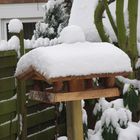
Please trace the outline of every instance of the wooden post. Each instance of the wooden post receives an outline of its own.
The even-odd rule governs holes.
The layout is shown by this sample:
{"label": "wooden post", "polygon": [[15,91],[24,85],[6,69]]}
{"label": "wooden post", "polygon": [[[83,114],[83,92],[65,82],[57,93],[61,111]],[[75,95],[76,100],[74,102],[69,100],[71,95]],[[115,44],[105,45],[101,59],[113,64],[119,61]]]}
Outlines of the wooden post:
{"label": "wooden post", "polygon": [[[55,133],[55,140],[57,140],[59,135],[59,125],[58,127],[59,123],[58,125],[59,110],[59,105],[58,107],[59,103],[55,103],[55,115],[56,113],[55,124],[56,128]],[[56,82],[54,83],[53,84],[53,90],[57,95],[57,92],[61,92],[61,91],[63,87],[63,82]]]}
{"label": "wooden post", "polygon": [[105,78],[105,83],[104,83],[106,87],[111,88],[115,86],[115,77],[107,77],[109,78]]}
{"label": "wooden post", "polygon": [[[17,80],[17,98],[18,114],[19,125],[18,129],[19,133],[18,131],[18,136],[20,140],[26,140],[27,138],[27,118],[26,113],[27,115],[26,108],[26,85],[25,81],[23,81]],[[24,47],[24,35],[23,30],[18,34],[14,34],[17,35],[20,41],[20,56],[23,56],[25,52]],[[22,122],[22,126],[21,124]]]}
{"label": "wooden post", "polygon": [[[84,139],[83,130],[82,114],[82,112],[81,101],[73,101],[69,102],[66,102],[66,106],[67,122],[67,132],[68,140],[82,140]],[[79,91],[84,90],[84,80],[73,80],[69,81],[69,91]]]}

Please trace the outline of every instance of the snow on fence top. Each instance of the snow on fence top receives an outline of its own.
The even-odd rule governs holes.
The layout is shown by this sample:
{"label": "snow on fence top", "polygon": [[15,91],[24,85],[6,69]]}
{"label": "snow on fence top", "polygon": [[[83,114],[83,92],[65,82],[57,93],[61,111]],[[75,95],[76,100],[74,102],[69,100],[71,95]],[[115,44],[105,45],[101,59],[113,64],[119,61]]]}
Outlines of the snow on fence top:
{"label": "snow on fence top", "polygon": [[8,25],[8,29],[10,33],[20,33],[21,30],[23,30],[23,26],[22,22],[18,19],[14,19],[10,20],[10,21]]}
{"label": "snow on fence top", "polygon": [[86,42],[82,43],[78,42],[80,43],[68,44],[64,44],[58,45],[51,47],[43,47],[35,49],[24,55],[19,61],[17,65],[17,67],[15,75],[17,77],[25,73],[31,69],[35,70],[37,72],[42,75],[47,79],[62,77],[71,76],[84,76],[92,74],[98,74],[113,73],[124,72],[128,72],[132,71],[130,60],[127,54],[126,54],[121,50],[113,45],[108,43],[94,43]]}
{"label": "snow on fence top", "polygon": [[15,50],[18,54],[19,56],[20,43],[19,38],[16,36],[12,36],[8,41],[4,40],[1,40],[0,43],[0,51],[6,51],[11,50]]}

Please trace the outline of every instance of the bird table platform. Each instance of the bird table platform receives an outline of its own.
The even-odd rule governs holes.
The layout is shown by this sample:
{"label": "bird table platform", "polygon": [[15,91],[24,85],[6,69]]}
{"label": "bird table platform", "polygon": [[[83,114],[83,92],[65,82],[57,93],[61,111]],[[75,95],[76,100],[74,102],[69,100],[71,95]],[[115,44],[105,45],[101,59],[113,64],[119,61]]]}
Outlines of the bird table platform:
{"label": "bird table platform", "polygon": [[[83,140],[82,114],[81,107],[81,101],[79,100],[86,99],[91,99],[103,97],[112,97],[119,96],[119,90],[115,86],[115,76],[125,76],[129,74],[132,70],[129,57],[123,51],[111,44],[107,43],[95,43],[83,42],[85,43],[62,44],[51,47],[43,47],[35,49],[24,55],[18,62],[16,71],[15,76],[20,80],[34,79],[46,81],[48,83],[50,83],[54,86],[52,91],[45,90],[47,91],[31,91],[29,95],[30,99],[48,103],[57,102],[66,102],[67,114],[67,134],[69,140]],[[94,88],[91,83],[93,78],[100,78],[104,83],[104,88],[99,87]],[[61,90],[63,86],[64,82],[66,82],[68,86],[68,91],[62,93]]]}

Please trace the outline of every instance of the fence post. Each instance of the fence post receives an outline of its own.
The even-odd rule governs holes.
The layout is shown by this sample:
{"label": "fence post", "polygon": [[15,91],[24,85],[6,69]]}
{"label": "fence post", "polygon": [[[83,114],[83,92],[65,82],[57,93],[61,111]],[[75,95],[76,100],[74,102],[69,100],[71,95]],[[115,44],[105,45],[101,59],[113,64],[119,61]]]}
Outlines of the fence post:
{"label": "fence post", "polygon": [[[17,101],[18,107],[19,123],[19,127],[18,131],[20,132],[18,132],[19,138],[21,140],[26,140],[27,138],[27,121],[26,114],[27,116],[26,105],[26,86],[25,81],[23,81],[17,80]],[[23,56],[25,52],[24,47],[24,34],[22,29],[18,35],[17,35],[20,41],[20,56]]]}
{"label": "fence post", "polygon": [[[26,104],[26,86],[25,81],[21,81],[17,80],[17,93],[19,101],[19,107],[20,107],[19,109],[20,113],[19,111],[20,115],[19,113],[20,122],[20,124],[22,120],[22,125],[19,127],[23,130],[20,130],[21,134],[20,139],[22,140],[26,140],[27,138],[27,119]],[[24,47],[24,35],[23,31],[24,30],[20,31],[19,35],[20,43],[20,56],[23,56],[25,52]]]}
{"label": "fence post", "polygon": [[[16,80],[17,84],[17,106],[18,120],[19,124],[18,122],[18,138],[21,140],[26,140],[27,138],[27,121],[26,114],[27,116],[26,105],[26,85],[25,81]],[[21,33],[17,33],[13,34],[15,35],[19,38],[20,42],[20,57],[24,55],[25,51],[24,46],[24,34],[22,29],[20,32]]]}

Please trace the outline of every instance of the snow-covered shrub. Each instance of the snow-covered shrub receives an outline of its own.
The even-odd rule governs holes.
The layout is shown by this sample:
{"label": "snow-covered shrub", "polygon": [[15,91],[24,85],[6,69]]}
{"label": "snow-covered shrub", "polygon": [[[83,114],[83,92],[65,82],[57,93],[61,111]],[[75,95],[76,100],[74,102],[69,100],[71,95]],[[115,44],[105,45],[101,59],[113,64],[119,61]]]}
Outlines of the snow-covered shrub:
{"label": "snow-covered shrub", "polygon": [[100,98],[97,103],[96,103],[94,108],[93,111],[94,116],[98,122],[98,120],[100,120],[102,115],[105,110],[111,108],[111,107],[117,109],[117,110],[121,108],[124,108],[123,101],[123,99],[117,99],[110,102],[109,102],[104,98]]}
{"label": "snow-covered shrub", "polygon": [[[116,107],[114,108],[109,107],[109,105],[107,105],[105,110],[103,112],[100,120],[98,121],[97,122],[95,126],[94,134],[93,135],[94,137],[98,135],[98,137],[101,137],[100,140],[118,140],[119,135],[121,130],[123,129],[127,129],[129,125],[129,124],[132,120],[132,114],[128,109]],[[112,105],[111,104],[113,103],[109,103],[108,101],[108,104]],[[107,103],[107,101],[105,102]]]}
{"label": "snow-covered shrub", "polygon": [[107,139],[114,140],[119,140],[120,131],[128,128],[129,126],[129,124],[132,120],[132,114],[128,109],[124,108],[124,106],[123,99],[117,99],[113,101],[109,102],[103,98],[101,98],[95,105],[93,112],[93,113],[96,117],[97,118],[96,123],[94,130],[94,134],[93,134],[92,138],[94,138],[98,137],[99,139],[100,140],[109,140]]}
{"label": "snow-covered shrub", "polygon": [[139,95],[140,97],[139,92],[136,88],[135,89],[133,85],[129,84],[125,84],[124,87],[123,94],[124,98],[123,96],[124,100],[124,106],[128,106],[128,107],[133,113],[134,109],[135,111],[137,107],[139,102]]}
{"label": "snow-covered shrub", "polygon": [[44,20],[45,21],[36,23],[36,27],[34,33],[35,40],[36,39],[40,37],[46,38],[44,37],[46,37],[50,39],[53,39],[58,36],[58,35],[65,26],[67,26],[69,17],[70,9],[71,6],[67,6],[70,5],[71,5],[71,1],[67,2],[64,1],[66,0],[50,0],[43,6],[44,8],[45,13]]}

